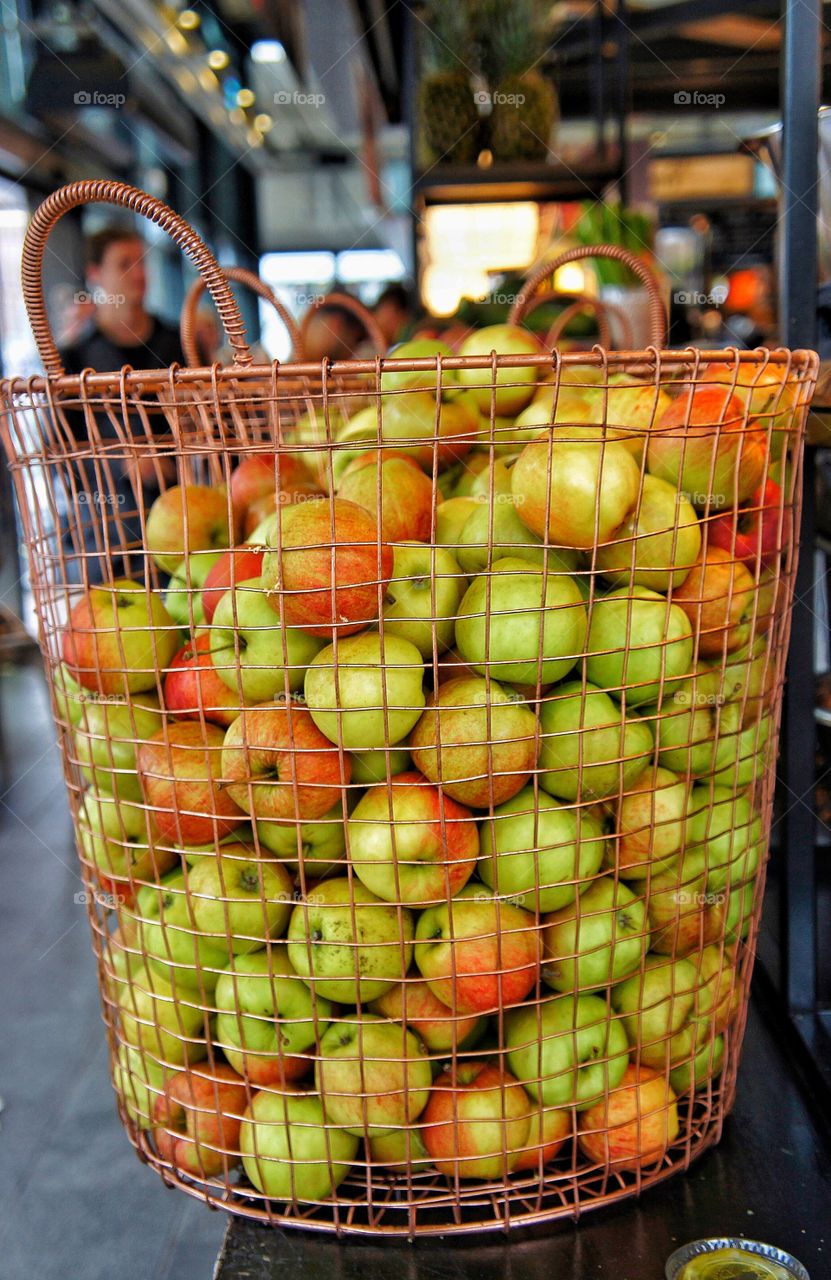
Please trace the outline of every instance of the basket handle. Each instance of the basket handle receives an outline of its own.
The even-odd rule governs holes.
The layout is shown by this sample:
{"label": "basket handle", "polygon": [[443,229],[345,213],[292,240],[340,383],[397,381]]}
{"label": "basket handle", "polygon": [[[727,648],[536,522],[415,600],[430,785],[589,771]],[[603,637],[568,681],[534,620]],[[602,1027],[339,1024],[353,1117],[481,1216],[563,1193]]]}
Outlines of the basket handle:
{"label": "basket handle", "polygon": [[642,261],[630,252],[620,246],[609,244],[579,246],[565,252],[553,260],[542,263],[529,274],[517,296],[509,316],[509,323],[518,324],[522,322],[531,300],[540,285],[562,266],[574,261],[595,257],[606,257],[623,263],[639,278],[649,295],[651,344],[660,350],[664,348],[666,339],[666,314],[658,283],[654,275]]}
{"label": "basket handle", "polygon": [[[615,319],[622,332],[620,349],[631,349],[632,339],[631,325],[628,317],[623,309],[602,301],[589,295],[576,295],[574,299],[555,320],[546,336],[546,345],[551,348],[556,347],[569,322],[583,311],[589,308],[594,312],[598,330],[599,344],[609,350],[613,349],[610,320]],[[547,295],[537,295],[545,299]]]}
{"label": "basket handle", "polygon": [[239,308],[220,266],[205,243],[183,218],[158,199],[139,189],[124,183],[110,180],[80,180],[57,189],[40,204],[29,223],[23,245],[21,273],[23,297],[40,357],[49,376],[60,377],[65,372],[48,320],[43,291],[42,267],[46,241],[52,228],[65,213],[86,203],[107,203],[126,208],[143,216],[162,227],[191,260],[211,293],[227,337],[234,351],[234,365],[247,367],[252,361]]}
{"label": "basket handle", "polygon": [[[281,319],[290,337],[292,346],[292,359],[302,361],[304,357],[302,340],[299,328],[291,313],[268,284],[260,279],[253,271],[237,266],[222,267],[223,275],[230,281],[245,285],[261,298],[270,303]],[[190,366],[201,365],[195,337],[198,304],[207,286],[204,278],[198,277],[188,290],[183,304],[180,323],[181,343],[186,362]]]}
{"label": "basket handle", "polygon": [[336,305],[352,313],[362,324],[377,355],[386,355],[388,344],[372,312],[361,302],[349,294],[336,290],[315,299],[300,321],[300,334],[301,342],[305,347],[305,340],[311,320],[316,311],[327,304]]}

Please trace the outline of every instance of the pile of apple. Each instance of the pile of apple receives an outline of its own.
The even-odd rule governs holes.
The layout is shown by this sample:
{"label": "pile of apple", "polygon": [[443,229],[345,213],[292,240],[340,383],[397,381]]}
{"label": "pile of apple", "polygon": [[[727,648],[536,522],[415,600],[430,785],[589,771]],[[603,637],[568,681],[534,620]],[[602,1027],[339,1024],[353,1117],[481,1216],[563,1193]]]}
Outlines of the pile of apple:
{"label": "pile of apple", "polygon": [[[679,1135],[679,1097],[712,1090],[725,1060],[725,1034],[740,1005],[739,963],[766,845],[760,803],[775,747],[770,725],[776,670],[767,642],[790,524],[783,493],[791,413],[781,409],[782,383],[713,370],[696,384],[612,376],[602,385],[589,365],[544,382],[537,367],[449,373],[384,371],[381,395],[320,442],[318,423],[302,420],[284,451],[248,453],[223,488],[184,483],[160,494],[146,520],[147,582],[120,580],[89,589],[70,610],[54,680],[56,708],[83,791],[76,806],[80,853],[100,891],[103,978],[117,1049],[113,1078],[125,1114],[151,1134],[159,1158],[194,1179],[228,1178],[239,1161],[257,1193],[277,1201],[327,1201],[352,1167],[437,1172],[451,1179],[530,1177],[578,1146],[585,1167],[639,1170],[661,1161]],[[528,334],[501,330],[474,334],[462,354],[538,351]],[[401,349],[400,356],[447,355],[431,342]]]}

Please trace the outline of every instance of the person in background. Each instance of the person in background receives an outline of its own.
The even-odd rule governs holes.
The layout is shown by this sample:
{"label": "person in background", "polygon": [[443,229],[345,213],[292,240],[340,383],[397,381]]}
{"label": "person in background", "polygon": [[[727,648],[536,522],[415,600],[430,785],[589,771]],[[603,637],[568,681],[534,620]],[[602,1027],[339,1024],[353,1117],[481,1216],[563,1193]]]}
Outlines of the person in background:
{"label": "person in background", "polygon": [[408,325],[413,321],[413,310],[410,296],[406,288],[399,283],[391,283],[384,288],[378,298],[373,309],[375,318],[387,341],[388,347],[402,340]]}
{"label": "person in background", "polygon": [[304,343],[306,358],[310,361],[317,362],[327,357],[331,360],[347,359],[359,354],[361,345],[367,338],[360,320],[348,309],[335,303],[325,303],[312,314],[304,333]]}

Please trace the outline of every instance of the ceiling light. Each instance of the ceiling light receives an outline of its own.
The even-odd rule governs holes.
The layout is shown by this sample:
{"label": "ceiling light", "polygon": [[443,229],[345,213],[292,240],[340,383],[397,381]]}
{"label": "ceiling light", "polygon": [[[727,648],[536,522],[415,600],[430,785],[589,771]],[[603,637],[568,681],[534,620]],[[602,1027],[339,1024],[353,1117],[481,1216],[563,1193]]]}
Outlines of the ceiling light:
{"label": "ceiling light", "polygon": [[285,61],[287,56],[285,49],[281,42],[274,40],[260,40],[253,44],[250,51],[251,60],[257,63],[277,63]]}

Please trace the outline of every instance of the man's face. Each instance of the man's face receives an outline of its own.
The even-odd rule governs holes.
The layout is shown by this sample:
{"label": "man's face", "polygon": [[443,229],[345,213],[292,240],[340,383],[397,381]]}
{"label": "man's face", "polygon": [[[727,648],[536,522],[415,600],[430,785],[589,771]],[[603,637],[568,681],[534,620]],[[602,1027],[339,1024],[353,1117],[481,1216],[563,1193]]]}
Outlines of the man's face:
{"label": "man's face", "polygon": [[103,294],[102,301],[107,305],[139,306],[143,303],[146,290],[146,275],[144,263],[145,245],[139,238],[127,238],[109,243],[104,253],[101,263],[88,269],[89,280],[95,291]]}

